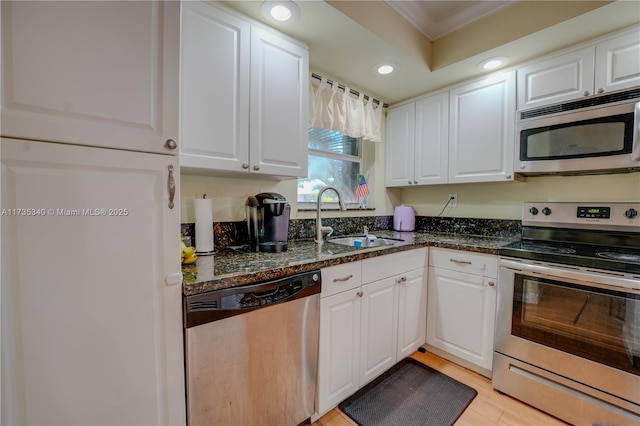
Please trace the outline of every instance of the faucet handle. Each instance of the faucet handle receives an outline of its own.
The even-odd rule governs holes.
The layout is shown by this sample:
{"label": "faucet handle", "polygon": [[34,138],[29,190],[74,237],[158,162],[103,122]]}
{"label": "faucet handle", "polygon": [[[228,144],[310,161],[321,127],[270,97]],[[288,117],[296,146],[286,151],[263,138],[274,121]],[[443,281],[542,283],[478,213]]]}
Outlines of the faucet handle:
{"label": "faucet handle", "polygon": [[332,235],[334,231],[332,227],[328,226],[321,226],[321,231],[324,235],[325,232],[327,234],[327,238],[331,236]]}
{"label": "faucet handle", "polygon": [[367,226],[364,226],[363,228],[363,232],[365,236],[368,235],[369,230]]}

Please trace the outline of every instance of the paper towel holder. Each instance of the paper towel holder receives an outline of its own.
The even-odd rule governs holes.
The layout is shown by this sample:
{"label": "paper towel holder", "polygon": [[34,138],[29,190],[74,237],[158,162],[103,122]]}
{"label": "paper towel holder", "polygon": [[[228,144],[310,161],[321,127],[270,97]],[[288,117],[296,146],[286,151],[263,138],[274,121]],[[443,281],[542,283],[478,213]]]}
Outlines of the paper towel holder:
{"label": "paper towel holder", "polygon": [[[217,253],[217,250],[213,249],[214,250],[201,251],[197,251],[198,244],[197,243],[197,231],[196,233],[196,255],[199,256],[208,256],[213,255]],[[206,199],[207,193],[203,194],[202,199]],[[213,234],[213,229],[211,231]],[[212,247],[213,245],[213,240],[212,242]],[[196,199],[198,199],[197,196]]]}

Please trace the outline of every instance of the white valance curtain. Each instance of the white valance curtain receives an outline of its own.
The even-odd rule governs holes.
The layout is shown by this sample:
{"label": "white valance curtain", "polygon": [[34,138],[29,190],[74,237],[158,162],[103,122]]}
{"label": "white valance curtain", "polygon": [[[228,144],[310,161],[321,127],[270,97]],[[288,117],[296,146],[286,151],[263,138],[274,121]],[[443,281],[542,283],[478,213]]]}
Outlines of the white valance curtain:
{"label": "white valance curtain", "polygon": [[375,142],[381,142],[381,128],[383,105],[381,101],[375,106],[373,99],[365,100],[362,93],[356,98],[350,96],[350,88],[345,87],[343,92],[336,83],[330,84],[324,76],[316,89],[310,83],[310,98],[309,114],[310,126],[340,131],[345,135],[356,138],[361,138]]}

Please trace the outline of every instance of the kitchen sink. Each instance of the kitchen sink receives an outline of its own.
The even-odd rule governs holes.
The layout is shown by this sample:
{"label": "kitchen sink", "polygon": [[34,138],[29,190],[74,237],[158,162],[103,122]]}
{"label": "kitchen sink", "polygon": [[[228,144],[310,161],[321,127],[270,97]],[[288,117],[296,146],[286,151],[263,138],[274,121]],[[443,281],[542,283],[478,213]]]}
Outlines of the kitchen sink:
{"label": "kitchen sink", "polygon": [[361,247],[373,247],[388,246],[398,244],[405,241],[401,239],[383,237],[378,237],[372,242],[365,242],[365,236],[348,236],[346,237],[342,237],[332,238],[327,240],[328,243],[338,244],[352,247],[357,245],[359,243]]}

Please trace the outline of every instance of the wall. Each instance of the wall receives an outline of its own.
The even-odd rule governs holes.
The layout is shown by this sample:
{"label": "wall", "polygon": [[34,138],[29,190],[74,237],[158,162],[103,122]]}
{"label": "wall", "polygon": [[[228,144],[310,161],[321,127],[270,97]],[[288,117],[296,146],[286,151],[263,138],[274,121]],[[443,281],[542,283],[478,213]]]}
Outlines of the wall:
{"label": "wall", "polygon": [[[375,211],[324,212],[323,217],[392,215],[394,206],[401,204],[413,205],[418,215],[427,216],[437,216],[443,209],[449,193],[457,193],[459,206],[447,208],[442,215],[448,217],[489,218],[520,220],[522,212],[522,202],[530,201],[640,201],[640,173],[580,176],[550,176],[528,177],[525,182],[490,183],[427,186],[401,189],[397,188],[384,189],[384,167],[381,163],[383,144],[376,144],[376,179],[370,186],[375,189]],[[296,181],[273,181],[251,178],[228,178],[187,175],[181,175],[181,223],[194,222],[192,199],[206,194],[213,199],[215,222],[238,221],[245,219],[244,202],[248,196],[265,191],[271,191],[283,194],[292,203],[292,219],[315,218],[315,212],[297,212],[296,207]]]}
{"label": "wall", "polygon": [[530,201],[640,201],[640,172],[635,173],[577,176],[546,176],[528,177],[525,182],[485,183],[429,186],[402,189],[399,199],[402,203],[414,206],[418,215],[429,216],[436,216],[442,211],[450,193],[457,193],[458,206],[454,208],[448,207],[442,216],[453,217],[508,219],[520,220],[522,215],[522,202]]}
{"label": "wall", "polygon": [[[240,221],[245,219],[244,204],[248,196],[254,195],[261,192],[276,192],[284,195],[292,206],[291,219],[298,219],[315,218],[315,211],[298,211],[296,200],[297,180],[277,181],[251,177],[217,177],[181,174],[181,182],[180,186],[181,196],[181,223],[194,223],[193,198],[201,198],[204,194],[213,199],[213,214],[214,222]],[[392,214],[394,206],[400,204],[399,194],[388,193],[385,189],[384,162],[384,143],[377,143],[365,142],[365,155],[372,157],[367,168],[371,177],[368,183],[370,190],[368,205],[375,206],[374,210],[339,212],[324,212],[322,217],[363,216],[379,216]]]}

